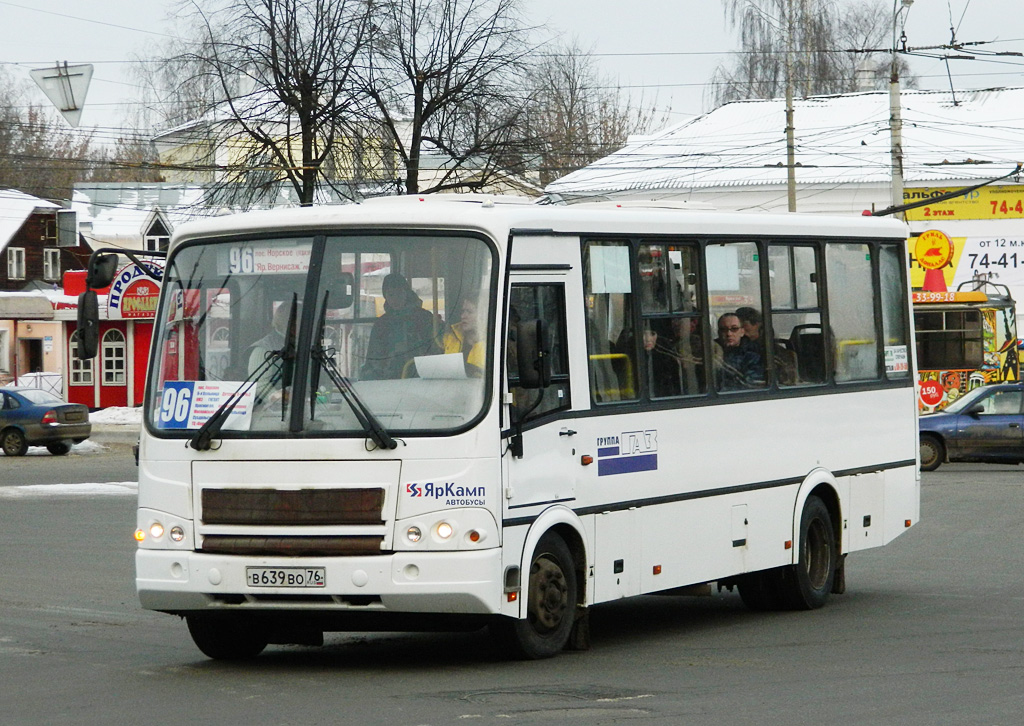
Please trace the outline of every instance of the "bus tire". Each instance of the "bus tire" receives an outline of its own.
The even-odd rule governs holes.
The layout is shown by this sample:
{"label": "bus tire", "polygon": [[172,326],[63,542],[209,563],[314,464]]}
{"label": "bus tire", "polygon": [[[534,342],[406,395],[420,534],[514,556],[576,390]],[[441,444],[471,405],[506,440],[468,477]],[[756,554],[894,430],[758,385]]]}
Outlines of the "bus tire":
{"label": "bus tire", "polygon": [[548,531],[540,538],[532,558],[527,585],[527,617],[523,619],[501,618],[492,629],[501,644],[517,657],[525,659],[539,659],[552,657],[564,649],[570,638],[577,612],[578,588],[575,565],[571,552],[561,537]]}
{"label": "bus tire", "polygon": [[927,434],[920,435],[920,458],[921,462],[920,467],[922,471],[934,471],[942,464],[945,459],[945,455],[944,446],[937,437]]}
{"label": "bus tire", "polygon": [[748,573],[740,576],[737,581],[737,587],[741,600],[748,609],[755,611],[770,611],[780,609],[783,604],[780,592],[780,572],[776,569]]}
{"label": "bus tire", "polygon": [[833,588],[837,568],[840,562],[838,547],[830,513],[822,500],[816,496],[810,496],[805,503],[801,518],[799,557],[796,564],[782,569],[779,590],[787,608],[795,610],[806,610],[820,608],[826,603]]}
{"label": "bus tire", "polygon": [[243,616],[229,617],[215,617],[199,615],[190,615],[185,617],[192,640],[202,653],[215,660],[245,660],[255,658],[264,650],[268,643],[268,638],[264,628],[252,619]]}

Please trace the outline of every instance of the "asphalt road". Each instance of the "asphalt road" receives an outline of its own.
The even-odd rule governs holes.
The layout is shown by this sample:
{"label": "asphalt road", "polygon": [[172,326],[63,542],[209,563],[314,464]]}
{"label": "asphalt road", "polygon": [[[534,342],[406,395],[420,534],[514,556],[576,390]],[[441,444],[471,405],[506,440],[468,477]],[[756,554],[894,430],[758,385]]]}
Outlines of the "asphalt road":
{"label": "asphalt road", "polygon": [[5,456],[0,452],[0,488],[14,486],[55,484],[59,483],[70,484],[101,482],[137,482],[138,472],[130,442],[108,440],[98,441],[90,439],[82,444],[74,446],[67,456],[53,456],[43,447],[30,447],[27,455],[20,457]]}
{"label": "asphalt road", "polygon": [[1024,524],[1024,469],[950,464],[923,478],[923,521],[886,548],[851,555],[848,566],[848,592],[821,610],[801,613],[751,613],[730,593],[707,598],[644,597],[593,609],[593,649],[540,662],[503,661],[485,634],[329,634],[325,648],[271,646],[258,660],[242,665],[208,661],[193,647],[181,620],[137,608],[132,578],[133,499],[129,496],[0,496],[0,724],[209,724],[397,724],[716,724],[1020,724],[1024,713]]}

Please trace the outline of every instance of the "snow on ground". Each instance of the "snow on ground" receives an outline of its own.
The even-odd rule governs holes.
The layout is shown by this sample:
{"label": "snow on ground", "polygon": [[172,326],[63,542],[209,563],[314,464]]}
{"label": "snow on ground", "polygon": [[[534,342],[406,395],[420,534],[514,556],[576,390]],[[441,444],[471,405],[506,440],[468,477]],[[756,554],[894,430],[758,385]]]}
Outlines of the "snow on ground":
{"label": "snow on ground", "polygon": [[89,421],[94,424],[108,424],[117,425],[121,424],[134,425],[140,425],[142,417],[142,407],[109,407],[89,413]]}
{"label": "snow on ground", "polygon": [[0,499],[25,498],[56,496],[76,496],[85,495],[92,496],[99,495],[132,496],[137,495],[138,487],[137,482],[125,482],[29,485],[8,487],[0,487]]}

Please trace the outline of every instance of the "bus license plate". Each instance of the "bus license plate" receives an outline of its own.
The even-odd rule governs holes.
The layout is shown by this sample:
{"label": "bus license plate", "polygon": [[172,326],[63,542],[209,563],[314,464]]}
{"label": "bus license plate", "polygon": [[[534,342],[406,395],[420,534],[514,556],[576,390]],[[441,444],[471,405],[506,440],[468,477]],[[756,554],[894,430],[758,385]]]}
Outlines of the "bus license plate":
{"label": "bus license plate", "polygon": [[325,568],[321,567],[246,567],[248,585],[252,587],[271,587],[320,588],[325,587]]}

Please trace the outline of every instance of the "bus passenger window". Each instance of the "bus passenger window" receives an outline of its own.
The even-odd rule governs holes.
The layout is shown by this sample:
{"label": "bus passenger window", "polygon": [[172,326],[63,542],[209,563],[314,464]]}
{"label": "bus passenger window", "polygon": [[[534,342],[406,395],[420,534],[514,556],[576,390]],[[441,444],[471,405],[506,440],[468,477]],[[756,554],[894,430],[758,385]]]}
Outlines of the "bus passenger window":
{"label": "bus passenger window", "polygon": [[826,268],[829,279],[841,280],[842,284],[828,285],[828,304],[830,328],[830,341],[834,358],[835,380],[839,382],[866,380],[873,380],[879,377],[878,347],[874,306],[875,295],[871,266],[864,261],[871,258],[871,247],[862,243],[829,244],[826,248]]}
{"label": "bus passenger window", "polygon": [[584,266],[590,386],[593,402],[600,403],[634,400],[638,397],[636,346],[626,342],[633,340],[633,299],[630,266],[630,249],[627,242],[597,241],[588,243],[584,251]]}
{"label": "bus passenger window", "polygon": [[756,338],[748,336],[737,313],[737,309],[760,310],[761,304],[760,264],[757,245],[751,242],[709,244],[705,252],[707,271],[710,319],[717,332],[712,348],[716,388],[721,391],[761,388],[767,386],[765,343],[758,330]]}
{"label": "bus passenger window", "polygon": [[825,352],[821,321],[821,308],[817,283],[818,276],[815,249],[811,246],[774,244],[769,247],[768,261],[771,281],[772,327],[772,352],[776,381],[780,387],[786,387],[824,383],[826,379]]}
{"label": "bus passenger window", "polygon": [[879,250],[879,276],[881,287],[882,327],[886,378],[891,379],[906,378],[910,376],[910,359],[907,323],[906,301],[903,292],[903,273],[905,262],[900,248],[895,245],[880,245]]}

